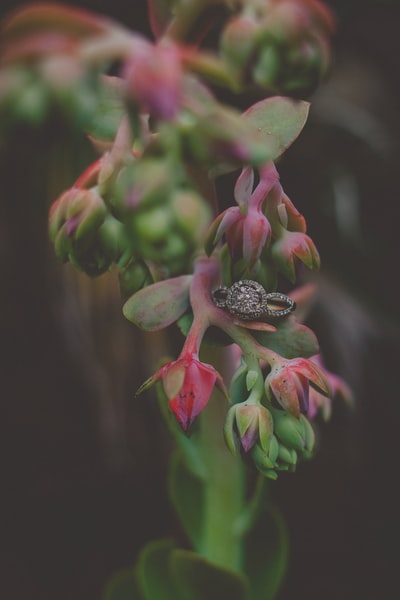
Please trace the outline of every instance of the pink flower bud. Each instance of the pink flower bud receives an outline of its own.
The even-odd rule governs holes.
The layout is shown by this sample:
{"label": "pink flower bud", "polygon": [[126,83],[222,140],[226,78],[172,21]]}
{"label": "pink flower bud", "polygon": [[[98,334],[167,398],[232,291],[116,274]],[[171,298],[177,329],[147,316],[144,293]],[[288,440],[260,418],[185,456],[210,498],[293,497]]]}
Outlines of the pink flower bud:
{"label": "pink flower bud", "polygon": [[211,365],[198,361],[197,354],[185,353],[175,361],[166,364],[151,378],[141,386],[137,392],[137,395],[152,385],[157,381],[161,379],[167,397],[169,406],[182,428],[186,431],[200,412],[204,409],[208,402],[215,384],[224,387],[222,378],[216,370]]}
{"label": "pink flower bud", "polygon": [[138,102],[142,111],[163,119],[169,120],[174,118],[179,110],[181,99],[182,63],[178,48],[172,44],[165,44],[153,45],[144,41],[143,44],[137,46],[134,53],[125,65],[125,74],[128,85],[128,93],[132,99]]}
{"label": "pink flower bud", "polygon": [[271,255],[273,260],[281,272],[292,282],[296,280],[295,267],[295,261],[299,260],[305,264],[309,269],[319,268],[320,264],[320,260],[319,255],[314,243],[309,236],[302,232],[296,231],[297,232],[283,230],[282,234],[273,244],[271,250]]}
{"label": "pink flower bud", "polygon": [[244,258],[249,268],[252,268],[260,256],[263,249],[269,242],[271,234],[271,227],[269,222],[259,207],[249,206],[247,210],[247,214],[243,214],[242,209],[238,207],[230,207],[221,214],[217,218],[211,226],[211,232],[216,232],[213,239],[209,245],[212,250],[224,235],[230,251],[233,262]]}
{"label": "pink flower bud", "polygon": [[224,430],[225,439],[229,449],[235,454],[234,434],[239,438],[244,451],[248,452],[257,442],[264,451],[268,449],[270,439],[273,429],[273,423],[271,414],[265,407],[257,403],[247,402],[243,402],[234,405],[228,412]]}
{"label": "pink flower bud", "polygon": [[270,372],[265,379],[265,386],[267,397],[271,400],[273,396],[284,409],[299,419],[301,413],[307,413],[309,406],[309,398],[310,386],[315,388],[320,393],[326,396],[331,396],[331,389],[327,378],[320,368],[308,359],[302,358],[297,358],[289,360],[283,358],[273,364]]}

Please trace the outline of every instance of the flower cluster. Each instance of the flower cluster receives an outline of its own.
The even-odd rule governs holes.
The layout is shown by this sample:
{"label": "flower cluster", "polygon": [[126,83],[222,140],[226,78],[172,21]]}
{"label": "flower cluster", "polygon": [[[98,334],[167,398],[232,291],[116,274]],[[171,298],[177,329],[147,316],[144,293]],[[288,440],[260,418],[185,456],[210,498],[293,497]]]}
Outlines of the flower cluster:
{"label": "flower cluster", "polygon": [[311,269],[318,269],[320,262],[318,252],[312,240],[306,233],[306,225],[304,217],[299,213],[282,189],[274,163],[268,163],[259,169],[259,182],[253,191],[254,171],[245,167],[237,181],[234,195],[238,206],[228,208],[216,218],[209,231],[207,248],[210,254],[222,239],[225,239],[232,262],[236,267],[232,274],[233,278],[245,277],[255,274],[262,279],[263,263],[268,265],[269,275],[273,271],[282,273],[293,283],[296,278],[296,264],[298,260]]}
{"label": "flower cluster", "polygon": [[329,48],[326,37],[334,28],[334,22],[331,14],[319,0],[272,0],[268,2],[255,0],[242,3],[242,10],[227,23],[221,37],[221,51],[243,85],[252,85],[277,92],[295,95],[304,95],[315,88],[327,68],[329,61]]}
{"label": "flower cluster", "polygon": [[[299,459],[310,458],[314,445],[314,433],[310,422],[320,410],[324,418],[328,416],[331,398],[338,395],[350,401],[350,393],[344,382],[327,371],[317,356],[286,358],[273,349],[276,343],[274,338],[278,333],[290,348],[290,341],[299,333],[295,317],[291,316],[280,331],[269,323],[240,321],[233,315],[216,306],[210,294],[220,274],[220,262],[214,257],[196,260],[194,275],[188,288],[175,286],[173,293],[165,282],[151,285],[140,292],[141,305],[131,306],[124,313],[132,320],[154,330],[149,312],[156,303],[159,307],[166,324],[178,319],[189,307],[193,312],[193,319],[182,352],[177,360],[167,363],[137,391],[141,392],[158,381],[162,382],[169,408],[184,431],[188,431],[194,420],[209,402],[213,388],[216,384],[230,400],[224,430],[226,444],[233,454],[244,453],[250,456],[258,470],[269,478],[276,478],[277,471],[294,470]],[[206,331],[211,326],[217,327],[230,337],[241,358],[227,393],[221,376],[212,366],[199,360],[199,350]],[[302,345],[297,348],[306,355],[311,355],[316,349],[313,333],[302,325]],[[264,331],[269,338],[268,346],[260,344],[247,328]],[[149,307],[148,311],[142,307],[144,301]],[[157,322],[157,328],[164,326],[163,322]]]}
{"label": "flower cluster", "polygon": [[[275,292],[279,275],[295,284],[299,263],[310,269],[319,268],[319,254],[307,232],[305,220],[284,192],[274,163],[298,136],[307,118],[309,103],[278,96],[263,98],[264,94],[285,93],[296,96],[310,92],[328,66],[328,38],[334,26],[330,12],[317,0],[224,0],[199,4],[200,15],[187,12],[183,3],[167,4],[150,2],[151,23],[157,38],[154,43],[104,18],[80,10],[57,6],[30,6],[10,17],[3,28],[4,44],[0,76],[0,109],[5,106],[31,122],[43,120],[50,105],[72,112],[101,155],[50,208],[50,234],[58,257],[94,277],[116,265],[125,301],[124,316],[144,329],[156,330],[180,320],[186,339],[179,357],[163,366],[138,391],[160,381],[170,408],[182,430],[187,432],[209,401],[215,385],[230,399],[224,430],[226,443],[233,453],[246,453],[265,476],[276,477],[276,471],[293,469],[298,459],[310,456],[315,438],[309,420],[319,412],[329,417],[331,394],[350,397],[344,383],[321,367],[315,335],[290,314],[292,308],[277,312],[258,305],[246,320],[242,312],[215,305],[212,293],[219,284],[224,290],[240,279],[253,279],[276,299],[284,295]],[[210,327],[240,352],[242,359],[227,393],[223,379],[213,366],[199,359],[202,341]],[[220,32],[219,53],[201,51],[195,45],[213,23],[213,10],[223,5],[232,15]],[[222,103],[213,92],[213,84],[232,92],[250,92],[258,101],[243,112]],[[234,203],[218,214],[216,177],[240,171],[233,192]],[[109,64],[121,65],[117,76],[108,76]],[[196,17],[200,24],[192,41],[190,37]]]}

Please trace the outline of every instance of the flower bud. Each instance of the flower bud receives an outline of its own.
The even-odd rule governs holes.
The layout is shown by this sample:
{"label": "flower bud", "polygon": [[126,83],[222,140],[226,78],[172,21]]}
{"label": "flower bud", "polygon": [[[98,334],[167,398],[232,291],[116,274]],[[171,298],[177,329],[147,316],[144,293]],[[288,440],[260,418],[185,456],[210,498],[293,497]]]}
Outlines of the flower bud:
{"label": "flower bud", "polygon": [[68,261],[79,269],[91,276],[99,275],[108,269],[114,261],[117,261],[124,251],[127,243],[123,224],[107,213],[107,209],[102,199],[95,190],[73,188],[60,196],[51,208],[49,224],[50,236],[54,243],[56,255],[64,262]]}
{"label": "flower bud", "polygon": [[325,72],[329,61],[329,36],[333,30],[333,19],[329,10],[317,0],[271,0],[267,2],[256,2],[253,14],[243,13],[229,21],[222,33],[220,44],[222,54],[234,72],[239,70],[243,83],[254,91],[254,83],[259,88],[296,96],[311,92]]}
{"label": "flower bud", "polygon": [[277,476],[276,470],[279,453],[279,443],[275,435],[271,435],[267,449],[263,450],[259,444],[254,445],[251,450],[251,457],[256,467],[262,474],[271,479],[275,480]]}
{"label": "flower bud", "polygon": [[277,466],[278,470],[284,471],[289,470],[293,471],[297,463],[297,454],[295,450],[287,448],[284,444],[280,443],[279,448]]}
{"label": "flower bud", "polygon": [[186,431],[200,412],[204,409],[208,402],[215,384],[225,392],[223,381],[219,373],[210,365],[199,361],[197,354],[182,352],[177,360],[166,364],[152,377],[143,384],[136,393],[137,395],[161,379],[169,406],[181,427]]}
{"label": "flower bud", "polygon": [[271,247],[271,258],[280,271],[294,284],[296,277],[295,264],[298,259],[310,269],[318,269],[320,265],[320,260],[319,255],[314,243],[309,236],[302,232],[298,231],[291,231],[283,230],[279,238],[275,240]]}
{"label": "flower bud", "polygon": [[260,51],[259,58],[253,69],[253,76],[256,83],[263,88],[272,88],[276,86],[280,73],[281,62],[279,52],[274,46],[267,46]]}
{"label": "flower bud", "polygon": [[109,202],[111,210],[120,218],[123,220],[139,208],[145,208],[147,205],[164,204],[167,198],[174,188],[175,182],[175,178],[170,167],[165,160],[152,158],[147,158],[135,161],[131,164],[123,167],[110,194]]}
{"label": "flower bud", "polygon": [[193,190],[189,189],[175,190],[169,201],[173,219],[175,226],[180,232],[185,237],[193,242],[194,248],[204,240],[204,236],[211,219],[211,211],[209,206],[201,196]]}
{"label": "flower bud", "polygon": [[140,259],[131,258],[128,263],[119,269],[119,281],[121,293],[124,298],[128,298],[134,293],[152,283],[152,278],[149,270],[145,262]]}
{"label": "flower bud", "polygon": [[179,49],[171,43],[154,45],[147,42],[136,45],[133,55],[129,58],[125,66],[125,75],[127,80],[129,96],[138,103],[141,111],[162,119],[170,120],[174,118],[179,111],[182,91],[182,67]]}
{"label": "flower bud", "polygon": [[269,446],[269,442],[272,431],[272,420],[270,412],[260,404],[248,402],[243,402],[233,406],[229,409],[224,430],[225,439],[229,449],[235,454],[236,445],[233,441],[234,434],[238,437],[245,452],[248,452],[257,442],[261,449],[266,451]]}
{"label": "flower bud", "polygon": [[67,255],[72,246],[77,243],[82,247],[87,247],[93,239],[96,232],[104,220],[107,214],[107,209],[101,197],[97,194],[95,190],[89,190],[76,188],[72,188],[62,194],[53,204],[50,210],[49,225],[50,236],[55,245],[57,256],[63,261],[67,260]]}
{"label": "flower bud", "polygon": [[330,385],[326,377],[319,367],[309,360],[304,358],[297,358],[288,360],[282,358],[273,363],[270,371],[265,380],[265,389],[267,397],[270,401],[275,398],[282,408],[299,420],[301,413],[306,413],[309,406],[309,393],[310,385],[321,393],[327,396],[331,395],[331,390]]}
{"label": "flower bud", "polygon": [[259,29],[259,24],[255,17],[245,14],[241,14],[230,19],[223,30],[220,42],[221,53],[225,57],[235,70],[240,71],[244,70],[247,64],[251,59],[252,54],[257,44],[257,40],[256,36]]}
{"label": "flower bud", "polygon": [[304,451],[311,452],[315,441],[313,431],[307,419],[302,414],[299,419],[298,419],[285,411],[274,409],[272,409],[274,424],[274,431],[277,437],[287,448],[295,450],[302,454]]}

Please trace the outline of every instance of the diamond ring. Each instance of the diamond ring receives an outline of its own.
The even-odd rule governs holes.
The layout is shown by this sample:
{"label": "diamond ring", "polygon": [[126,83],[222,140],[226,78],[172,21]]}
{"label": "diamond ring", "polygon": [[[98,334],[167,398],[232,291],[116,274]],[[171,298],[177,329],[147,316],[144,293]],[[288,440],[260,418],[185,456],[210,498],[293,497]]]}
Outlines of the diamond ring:
{"label": "diamond ring", "polygon": [[243,320],[258,320],[263,317],[267,316],[274,317],[282,317],[293,311],[296,307],[295,302],[290,298],[284,294],[277,292],[267,293],[259,283],[251,280],[242,280],[235,283],[230,287],[220,287],[212,292],[214,304],[219,308],[225,309],[231,314]]}

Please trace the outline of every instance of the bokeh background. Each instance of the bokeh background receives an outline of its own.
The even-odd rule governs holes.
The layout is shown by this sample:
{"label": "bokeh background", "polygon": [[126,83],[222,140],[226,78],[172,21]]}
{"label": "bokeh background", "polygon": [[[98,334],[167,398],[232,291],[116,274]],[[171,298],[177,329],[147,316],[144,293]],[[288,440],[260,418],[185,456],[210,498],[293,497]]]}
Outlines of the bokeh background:
{"label": "bokeh background", "polygon": [[[53,122],[38,130],[19,127],[0,147],[0,325],[1,331],[0,386],[0,597],[10,600],[97,600],[106,581],[115,570],[133,564],[142,545],[148,540],[177,533],[177,523],[168,503],[164,476],[170,441],[154,399],[134,399],[134,390],[152,371],[156,358],[165,350],[163,337],[139,334],[123,319],[114,273],[92,281],[57,263],[47,236],[47,211],[50,202],[73,181],[93,154],[83,137],[62,123]],[[355,390],[355,407],[350,411],[337,403],[330,424],[319,426],[319,449],[315,460],[301,466],[295,475],[281,475],[270,492],[286,518],[291,540],[290,568],[278,600],[373,600],[393,597],[398,586],[400,524],[398,483],[400,402],[398,380],[400,376],[399,261],[400,85],[400,6],[396,0],[330,0],[339,24],[334,43],[334,63],[325,84],[313,95],[311,117],[302,135],[279,163],[284,188],[308,220],[309,230],[322,256],[318,298],[310,324],[318,333],[329,369],[340,373]],[[72,3],[106,14],[149,35],[144,1],[89,1]],[[21,3],[2,1],[0,15]]]}

